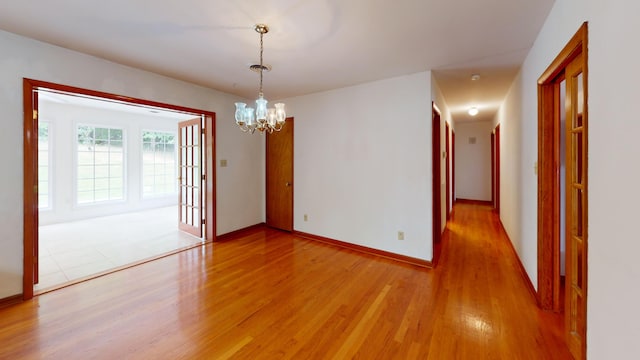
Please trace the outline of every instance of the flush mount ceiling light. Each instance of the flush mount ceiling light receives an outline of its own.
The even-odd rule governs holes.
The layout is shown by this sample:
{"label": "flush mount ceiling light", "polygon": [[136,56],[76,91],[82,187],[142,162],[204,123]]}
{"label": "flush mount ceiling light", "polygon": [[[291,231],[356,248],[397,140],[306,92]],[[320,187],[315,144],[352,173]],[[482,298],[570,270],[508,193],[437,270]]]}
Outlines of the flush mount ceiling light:
{"label": "flush mount ceiling light", "polygon": [[478,108],[476,107],[472,107],[468,110],[468,114],[471,116],[476,116],[479,112]]}
{"label": "flush mount ceiling light", "polygon": [[256,129],[262,133],[266,131],[270,133],[281,130],[285,122],[286,116],[283,103],[275,103],[273,108],[266,109],[268,101],[263,97],[263,72],[271,70],[269,66],[263,64],[263,35],[269,31],[268,25],[263,24],[256,24],[254,30],[260,34],[260,53],[259,57],[260,63],[249,66],[251,71],[259,72],[260,80],[258,99],[254,102],[256,103],[255,114],[253,108],[247,107],[245,103],[239,102],[235,103],[236,108],[235,115],[236,122],[242,131],[254,133]]}
{"label": "flush mount ceiling light", "polygon": [[476,81],[480,79],[480,75],[478,74],[472,74],[471,76],[471,80],[474,81]]}

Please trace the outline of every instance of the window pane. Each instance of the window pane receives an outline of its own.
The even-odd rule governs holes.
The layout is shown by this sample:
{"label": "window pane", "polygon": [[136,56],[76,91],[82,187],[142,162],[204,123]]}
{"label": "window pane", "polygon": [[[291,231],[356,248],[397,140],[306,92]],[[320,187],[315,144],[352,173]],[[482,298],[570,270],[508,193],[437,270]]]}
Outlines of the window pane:
{"label": "window pane", "polygon": [[88,125],[78,125],[77,130],[78,139],[77,144],[77,163],[76,167],[77,181],[77,197],[78,203],[89,203],[103,201],[124,199],[124,133],[123,129],[114,128],[96,127]]}
{"label": "window pane", "polygon": [[38,208],[48,208],[50,204],[49,193],[50,162],[49,153],[49,123],[44,121],[38,121],[38,171]]}
{"label": "window pane", "polygon": [[93,178],[94,174],[94,167],[90,165],[79,165],[77,168],[77,173],[78,179],[82,179]]}
{"label": "window pane", "polygon": [[95,195],[95,201],[105,201],[109,200],[109,191],[108,189],[102,190],[98,190],[96,189],[94,193]]}
{"label": "window pane", "polygon": [[109,179],[107,178],[97,178],[99,179],[95,179],[95,189],[98,190],[108,190],[109,188]]}
{"label": "window pane", "polygon": [[83,151],[79,149],[77,156],[79,165],[93,165],[94,163],[94,155],[92,151]]}
{"label": "window pane", "polygon": [[176,138],[175,133],[156,131],[143,131],[142,136],[143,145],[142,149],[143,173],[143,196],[164,196],[176,194],[176,186],[165,187],[166,178],[172,179],[172,185],[177,176],[176,149],[174,143]]}
{"label": "window pane", "polygon": [[95,178],[102,178],[109,177],[109,166],[107,165],[96,165],[94,169],[95,169]]}
{"label": "window pane", "polygon": [[95,128],[95,139],[98,140],[108,140],[109,138],[109,129],[107,128]]}

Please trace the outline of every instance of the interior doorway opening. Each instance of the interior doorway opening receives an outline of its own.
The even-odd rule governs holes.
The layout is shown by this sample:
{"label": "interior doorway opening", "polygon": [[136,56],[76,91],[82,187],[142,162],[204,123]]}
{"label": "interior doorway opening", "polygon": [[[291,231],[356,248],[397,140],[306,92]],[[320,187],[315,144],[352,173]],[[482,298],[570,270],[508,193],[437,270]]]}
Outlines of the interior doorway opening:
{"label": "interior doorway opening", "polygon": [[[30,299],[35,291],[43,291],[96,276],[213,240],[215,235],[215,222],[214,113],[29,79],[24,79],[25,136],[24,143],[24,274],[23,299]],[[197,150],[189,152],[178,147],[182,137],[178,129],[178,122],[195,117],[204,131],[197,133]],[[199,207],[189,220],[200,230],[192,236],[177,232],[178,224],[186,221],[181,215],[187,207]],[[184,170],[176,165],[185,161],[189,162],[191,184],[184,186],[181,180]],[[44,282],[40,272],[55,270],[57,266],[60,273]],[[51,249],[55,241],[58,258],[53,259]],[[167,235],[166,227],[175,229],[174,235]],[[177,203],[184,197],[190,201]],[[123,237],[134,240],[125,243]],[[66,118],[75,114],[77,119]],[[135,120],[144,118],[141,124]]]}
{"label": "interior doorway opening", "polygon": [[432,263],[435,268],[437,264],[440,256],[442,244],[441,245],[442,231],[442,190],[441,186],[442,180],[442,164],[441,129],[441,113],[433,101],[432,103],[432,195],[433,199],[432,206],[432,239],[433,258]]}
{"label": "interior doorway opening", "polygon": [[585,22],[578,31],[539,79],[538,84],[539,121],[538,128],[538,302],[543,309],[564,312],[565,338],[568,347],[575,359],[586,358],[586,320],[588,257],[588,208],[587,204],[588,194],[587,170],[588,150],[588,77],[587,56],[588,26]]}

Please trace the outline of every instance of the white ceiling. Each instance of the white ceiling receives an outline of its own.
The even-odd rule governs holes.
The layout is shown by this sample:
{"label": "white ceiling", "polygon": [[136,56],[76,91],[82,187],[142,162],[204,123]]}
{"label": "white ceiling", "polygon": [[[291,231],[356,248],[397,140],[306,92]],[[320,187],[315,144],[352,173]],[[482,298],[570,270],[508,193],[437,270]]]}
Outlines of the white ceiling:
{"label": "white ceiling", "polygon": [[41,89],[39,91],[38,102],[42,101],[66,105],[93,108],[116,112],[122,112],[139,115],[151,116],[168,119],[173,119],[177,122],[182,121],[189,120],[199,116],[199,114],[188,113],[143,105],[133,104],[114,100],[74,94],[73,95]]}
{"label": "white ceiling", "polygon": [[[264,61],[273,66],[273,70],[265,74],[265,97],[272,100],[343,87],[400,75],[433,70],[455,120],[465,120],[458,110],[466,111],[472,103],[480,108],[479,119],[495,112],[552,6],[554,0],[241,0],[126,0],[92,1],[66,0],[46,1],[3,0],[0,15],[0,29],[136,67],[250,98],[256,97],[258,75],[248,70],[248,65],[258,62],[258,34],[252,29],[255,23],[266,23],[272,29],[265,37]],[[472,73],[482,74],[481,80],[472,84],[469,79]]]}

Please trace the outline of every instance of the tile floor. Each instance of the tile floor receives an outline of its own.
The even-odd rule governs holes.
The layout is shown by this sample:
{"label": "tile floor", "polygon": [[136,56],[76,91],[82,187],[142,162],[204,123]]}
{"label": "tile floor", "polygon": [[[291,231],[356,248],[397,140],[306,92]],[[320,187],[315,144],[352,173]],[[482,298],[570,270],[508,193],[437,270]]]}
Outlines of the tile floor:
{"label": "tile floor", "polygon": [[146,211],[122,214],[67,223],[48,225],[39,227],[39,282],[34,289],[40,291],[108,270],[140,261],[179,249],[199,244],[203,240],[177,230],[177,207],[164,207]]}

